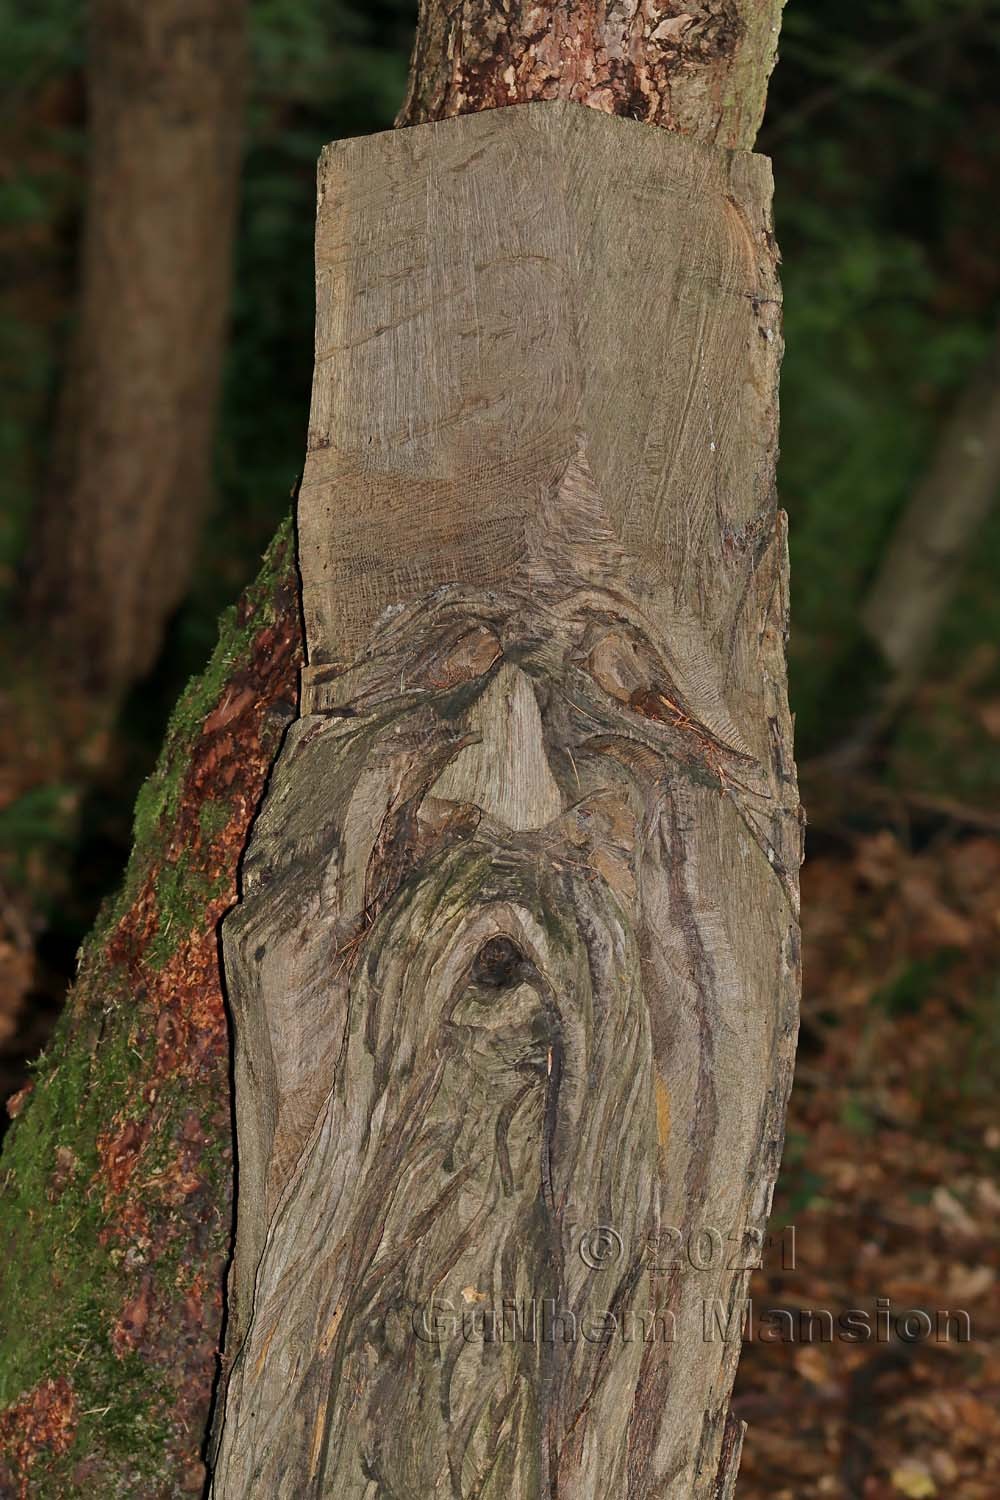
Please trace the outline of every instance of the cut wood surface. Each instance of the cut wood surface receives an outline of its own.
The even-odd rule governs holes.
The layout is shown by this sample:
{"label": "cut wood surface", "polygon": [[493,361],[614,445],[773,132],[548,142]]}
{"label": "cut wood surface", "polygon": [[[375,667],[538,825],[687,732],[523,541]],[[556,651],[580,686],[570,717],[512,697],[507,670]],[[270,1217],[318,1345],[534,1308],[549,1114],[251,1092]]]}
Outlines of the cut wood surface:
{"label": "cut wood surface", "polygon": [[308,458],[297,514],[308,655],[301,716],[288,735],[244,863],[242,899],[222,931],[236,1048],[238,1223],[215,1451],[214,1497],[726,1497],[734,1486],[741,1431],[727,1411],[740,1341],[738,1301],[759,1251],[781,1148],[797,1018],[800,824],[785,687],[786,549],[774,488],[780,316],[767,163],[561,101],[520,106],[335,145],[321,159],[317,255],[317,356]]}

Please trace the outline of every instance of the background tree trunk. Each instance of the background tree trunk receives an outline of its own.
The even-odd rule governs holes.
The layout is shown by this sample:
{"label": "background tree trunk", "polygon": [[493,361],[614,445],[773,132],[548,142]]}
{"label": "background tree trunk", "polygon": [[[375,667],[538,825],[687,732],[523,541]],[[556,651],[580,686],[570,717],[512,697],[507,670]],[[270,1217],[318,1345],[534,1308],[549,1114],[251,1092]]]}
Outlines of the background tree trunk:
{"label": "background tree trunk", "polygon": [[[72,1002],[33,1083],[9,1107],[16,1119],[1,1158],[4,1201],[0,1251],[0,1492],[154,1498],[200,1492],[206,1476],[201,1454],[222,1329],[222,1280],[229,1244],[232,1172],[227,1033],[217,942],[217,922],[235,900],[237,867],[275,755],[296,703],[301,650],[298,587],[288,530],[276,539],[261,575],[226,623],[213,661],[180,702],[160,762],[137,805],[134,847],[123,889],[84,949]],[[745,1],[724,7],[749,50],[741,78],[748,105],[719,104],[739,93],[716,54],[705,59],[650,39],[659,24],[686,31],[675,6],[656,7],[656,26],[639,23],[630,56],[654,86],[659,104],[643,118],[670,125],[669,94],[697,97],[691,75],[715,80],[702,94],[703,139],[748,146],[761,112],[781,4]],[[462,111],[464,99],[422,105],[454,65],[444,62],[451,6],[431,5],[422,10],[407,122]],[[603,6],[576,5],[578,66],[610,24]],[[610,90],[602,104],[609,113],[634,113],[624,95]],[[551,3],[541,18],[560,27],[568,7]],[[546,26],[522,52],[526,64],[546,39]],[[734,1458],[738,1432],[730,1425],[723,1449]],[[505,43],[493,33],[486,52]]]}
{"label": "background tree trunk", "polygon": [[961,568],[978,531],[1000,493],[1000,333],[992,350],[962,391],[942,433],[926,474],[908,501],[892,533],[863,609],[864,626],[878,647],[891,674],[867,733],[878,733],[917,687],[939,627],[961,577]]}
{"label": "background tree trunk", "polygon": [[860,607],[862,633],[839,667],[831,694],[836,701],[855,704],[855,714],[848,726],[824,753],[810,762],[810,804],[833,808],[846,797],[852,805],[859,796],[885,797],[886,793],[854,776],[879,748],[886,747],[920,684],[948,609],[954,600],[972,544],[1000,495],[1000,332],[989,354],[973,371],[943,425],[924,474],[903,507],[884,546],[880,562]]}
{"label": "background tree trunk", "polygon": [[153,665],[168,618],[186,591],[211,482],[214,432],[228,307],[239,170],[245,66],[245,0],[92,0],[88,70],[89,124],[88,191],[78,315],[59,414],[51,471],[36,520],[25,605],[35,639],[52,640],[66,682],[112,702]]}

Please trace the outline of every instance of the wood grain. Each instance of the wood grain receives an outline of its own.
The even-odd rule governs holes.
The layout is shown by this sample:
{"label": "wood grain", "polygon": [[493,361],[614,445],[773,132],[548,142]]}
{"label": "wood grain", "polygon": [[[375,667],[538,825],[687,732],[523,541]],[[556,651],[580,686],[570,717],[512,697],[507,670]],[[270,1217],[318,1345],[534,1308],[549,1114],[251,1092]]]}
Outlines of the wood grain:
{"label": "wood grain", "polygon": [[239,1218],[215,1459],[216,1497],[701,1497],[732,1494],[740,1435],[726,1415],[740,1338],[718,1336],[718,1314],[736,1305],[763,1231],[780,1154],[797,1019],[799,812],[785,690],[786,547],[773,484],[780,329],[768,164],[559,101],[519,107],[331,146],[320,163],[317,352],[309,453],[297,516],[308,650],[301,719],[291,728],[245,860],[242,899],[223,927],[235,1040]]}

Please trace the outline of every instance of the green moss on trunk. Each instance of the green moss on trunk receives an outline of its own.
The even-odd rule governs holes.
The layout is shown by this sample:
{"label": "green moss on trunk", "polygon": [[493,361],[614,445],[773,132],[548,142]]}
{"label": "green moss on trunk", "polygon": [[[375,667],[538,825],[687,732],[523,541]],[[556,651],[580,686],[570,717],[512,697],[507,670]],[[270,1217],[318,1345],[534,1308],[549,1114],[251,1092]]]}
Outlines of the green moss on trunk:
{"label": "green moss on trunk", "polygon": [[191,683],[174,712],[159,764],[137,799],[134,848],[120,893],[108,903],[82,953],[77,984],[48,1051],[36,1067],[0,1156],[0,1491],[29,1495],[171,1496],[198,1492],[204,1477],[198,1453],[214,1376],[231,1216],[231,1153],[227,1035],[216,953],[216,924],[235,896],[237,864],[269,770],[295,705],[301,644],[291,522],[280,528],[254,584],[221,622],[219,644],[205,672]]}

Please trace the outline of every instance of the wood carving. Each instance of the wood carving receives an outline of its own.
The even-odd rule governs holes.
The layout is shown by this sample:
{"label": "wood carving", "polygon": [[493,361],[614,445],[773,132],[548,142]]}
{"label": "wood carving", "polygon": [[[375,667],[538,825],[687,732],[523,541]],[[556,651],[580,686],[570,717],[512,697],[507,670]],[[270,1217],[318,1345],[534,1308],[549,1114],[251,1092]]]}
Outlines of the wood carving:
{"label": "wood carving", "polygon": [[214,1469],[215,1500],[265,1496],[397,1500],[727,1496],[733,1491],[741,1427],[726,1415],[739,1347],[738,1302],[760,1245],[781,1148],[797,1018],[799,813],[785,687],[786,553],[773,482],[780,330],[768,163],[564,102],[530,104],[334,145],[321,158],[317,250],[318,326],[310,447],[297,518],[308,648],[301,717],[291,729],[245,859],[242,899],[223,927],[235,1043],[239,1218]]}

